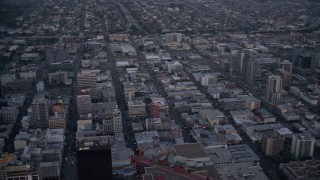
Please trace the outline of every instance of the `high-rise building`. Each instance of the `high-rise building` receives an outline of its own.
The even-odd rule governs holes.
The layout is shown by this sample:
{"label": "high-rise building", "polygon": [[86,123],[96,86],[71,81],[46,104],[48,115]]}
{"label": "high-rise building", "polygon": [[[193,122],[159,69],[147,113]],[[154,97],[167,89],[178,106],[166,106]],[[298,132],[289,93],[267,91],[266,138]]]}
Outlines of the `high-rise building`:
{"label": "high-rise building", "polygon": [[279,156],[281,151],[283,151],[284,143],[285,138],[281,136],[276,132],[267,132],[263,134],[262,139],[261,148],[262,146],[262,151],[268,156]]}
{"label": "high-rise building", "polygon": [[96,86],[97,82],[96,84],[97,79],[95,74],[90,71],[82,71],[77,74],[77,84],[78,88],[96,88]]}
{"label": "high-rise building", "polygon": [[238,76],[242,74],[243,68],[244,54],[246,53],[242,52],[239,52],[235,53],[231,55],[230,64],[230,75],[233,76]]}
{"label": "high-rise building", "polygon": [[319,72],[320,64],[320,53],[315,54],[312,58],[312,67],[313,71],[318,72]]}
{"label": "high-rise building", "polygon": [[267,101],[271,104],[279,104],[281,101],[281,96],[282,84],[282,80],[280,76],[276,75],[271,75],[268,77],[267,90]]}
{"label": "high-rise building", "polygon": [[298,67],[302,69],[311,69],[312,65],[312,60],[313,54],[309,53],[300,53],[299,55],[298,53],[297,60],[295,62],[295,67]]}
{"label": "high-rise building", "polygon": [[86,88],[90,88],[90,94],[92,99],[96,99],[97,97],[97,79],[96,74],[95,74],[90,71],[83,71],[77,74],[77,86],[79,89]]}
{"label": "high-rise building", "polygon": [[113,180],[112,167],[111,149],[110,145],[95,145],[93,146],[86,146],[77,148],[77,157],[78,175],[78,179],[81,180],[90,180],[88,179],[97,180]]}
{"label": "high-rise building", "polygon": [[92,112],[91,95],[87,92],[80,91],[79,93],[78,91],[77,100],[77,106],[78,114],[81,115],[87,115],[88,113],[92,113]]}
{"label": "high-rise building", "polygon": [[114,133],[118,133],[122,132],[122,118],[121,111],[118,109],[114,109],[113,116],[113,131]]}
{"label": "high-rise building", "polygon": [[293,63],[288,60],[283,60],[285,61],[279,62],[279,69],[283,69],[291,74],[292,72]]}
{"label": "high-rise building", "polygon": [[309,134],[299,133],[301,134],[294,134],[292,138],[291,151],[292,154],[298,159],[311,158],[313,155],[314,151],[315,139],[316,138]]}
{"label": "high-rise building", "polygon": [[243,67],[242,71],[243,77],[244,82],[250,85],[250,84],[254,84],[256,79],[257,69],[257,62],[256,64],[257,55],[256,51],[255,51],[251,49],[246,49],[245,52],[243,62]]}
{"label": "high-rise building", "polygon": [[32,107],[33,123],[33,127],[36,128],[40,128],[44,129],[48,128],[49,124],[48,123],[49,114],[48,101],[45,96],[44,94],[37,94],[39,95],[35,96],[32,102]]}
{"label": "high-rise building", "polygon": [[76,151],[77,160],[78,178],[80,180],[90,180],[88,179],[97,180],[113,180],[112,167],[112,163],[111,148],[108,136],[99,136],[95,133],[89,128],[88,130],[84,129],[78,129],[77,135],[76,146],[77,150]]}

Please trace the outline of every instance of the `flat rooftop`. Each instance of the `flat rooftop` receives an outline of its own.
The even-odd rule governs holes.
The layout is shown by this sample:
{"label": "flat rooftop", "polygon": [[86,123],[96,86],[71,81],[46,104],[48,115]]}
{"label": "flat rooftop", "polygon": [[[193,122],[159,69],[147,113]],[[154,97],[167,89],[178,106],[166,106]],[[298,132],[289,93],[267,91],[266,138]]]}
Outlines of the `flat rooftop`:
{"label": "flat rooftop", "polygon": [[187,144],[180,144],[174,145],[174,148],[177,155],[180,156],[191,159],[195,158],[208,157],[206,153],[204,151],[202,147],[199,143],[189,143]]}
{"label": "flat rooftop", "polygon": [[228,150],[232,156],[232,157],[234,160],[234,162],[252,162],[261,160],[259,158],[247,144],[242,144],[240,145],[236,145],[228,146]]}

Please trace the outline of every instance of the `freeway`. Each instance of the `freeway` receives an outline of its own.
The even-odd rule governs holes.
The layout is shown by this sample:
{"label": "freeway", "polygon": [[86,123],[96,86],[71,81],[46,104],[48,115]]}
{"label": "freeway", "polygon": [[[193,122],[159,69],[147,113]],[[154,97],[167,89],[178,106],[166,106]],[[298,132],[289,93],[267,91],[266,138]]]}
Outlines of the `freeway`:
{"label": "freeway", "polygon": [[137,27],[141,32],[145,32],[145,31],[140,25],[138,20],[137,20],[132,16],[130,11],[121,3],[117,3],[119,6],[121,10],[125,16],[125,17],[127,21],[127,32],[129,32],[130,27],[133,25]]}

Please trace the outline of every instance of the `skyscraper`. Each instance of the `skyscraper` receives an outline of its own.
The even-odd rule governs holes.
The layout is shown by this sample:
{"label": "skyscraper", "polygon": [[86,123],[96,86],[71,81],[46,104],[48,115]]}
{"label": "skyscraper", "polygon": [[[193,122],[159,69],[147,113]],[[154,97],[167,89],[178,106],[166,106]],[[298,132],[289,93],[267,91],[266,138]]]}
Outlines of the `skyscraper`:
{"label": "skyscraper", "polygon": [[285,61],[279,62],[279,68],[282,69],[283,69],[291,74],[292,72],[293,63],[288,60],[283,60]]}
{"label": "skyscraper", "polygon": [[93,145],[91,146],[82,146],[77,148],[77,157],[78,175],[78,179],[81,180],[111,180],[113,179],[112,170],[112,166],[111,149],[110,145]]}
{"label": "skyscraper", "polygon": [[112,162],[111,147],[108,136],[101,136],[93,132],[93,126],[88,126],[88,124],[83,128],[78,129],[76,136],[77,136],[76,141],[76,154],[77,158],[78,178],[80,180],[112,180],[113,175],[112,174]]}
{"label": "skyscraper", "polygon": [[284,142],[284,137],[281,137],[278,133],[274,132],[267,132],[263,134],[262,139],[261,148],[262,146],[262,151],[268,156],[279,156],[281,151],[283,150]]}
{"label": "skyscraper", "polygon": [[257,62],[256,64],[257,55],[256,51],[255,51],[251,49],[246,49],[245,52],[243,62],[243,67],[242,71],[243,77],[244,82],[250,85],[255,83],[257,71]]}
{"label": "skyscraper", "polygon": [[96,74],[95,74],[90,71],[83,71],[77,74],[77,87],[80,89],[86,88],[90,88],[90,94],[92,99],[96,99],[97,97],[97,81]]}
{"label": "skyscraper", "polygon": [[281,101],[281,96],[282,84],[282,80],[280,76],[276,75],[271,75],[268,77],[267,90],[267,95],[266,100],[271,104],[279,104]]}
{"label": "skyscraper", "polygon": [[90,71],[82,71],[77,74],[77,82],[78,88],[87,88],[96,87],[96,83],[97,79],[95,74]]}
{"label": "skyscraper", "polygon": [[48,121],[49,117],[49,113],[48,100],[45,96],[44,94],[39,94],[35,96],[32,102],[32,106],[33,124],[34,128],[38,128],[45,129],[49,127],[49,123]]}
{"label": "skyscraper", "polygon": [[314,151],[315,139],[312,135],[308,134],[301,133],[299,134],[294,134],[292,138],[291,151],[292,154],[298,159],[311,158],[313,155]]}

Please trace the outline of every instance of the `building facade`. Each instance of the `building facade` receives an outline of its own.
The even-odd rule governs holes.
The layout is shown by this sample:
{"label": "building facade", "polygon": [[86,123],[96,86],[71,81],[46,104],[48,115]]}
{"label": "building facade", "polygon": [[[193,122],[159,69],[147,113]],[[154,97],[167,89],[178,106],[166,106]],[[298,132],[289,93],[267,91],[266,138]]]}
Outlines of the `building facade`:
{"label": "building facade", "polygon": [[282,84],[282,80],[280,76],[274,75],[272,75],[268,77],[267,90],[267,101],[271,104],[277,104],[281,103],[281,96]]}
{"label": "building facade", "polygon": [[281,151],[283,151],[284,143],[284,137],[280,136],[278,133],[274,132],[266,132],[268,133],[264,133],[262,137],[262,144],[261,142],[262,151],[268,156],[279,156]]}
{"label": "building facade", "polygon": [[298,159],[312,158],[314,151],[315,139],[312,135],[308,134],[304,134],[303,133],[299,134],[294,134],[292,138],[291,151],[291,153]]}

